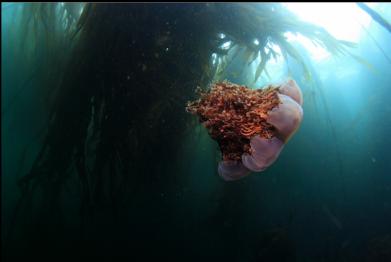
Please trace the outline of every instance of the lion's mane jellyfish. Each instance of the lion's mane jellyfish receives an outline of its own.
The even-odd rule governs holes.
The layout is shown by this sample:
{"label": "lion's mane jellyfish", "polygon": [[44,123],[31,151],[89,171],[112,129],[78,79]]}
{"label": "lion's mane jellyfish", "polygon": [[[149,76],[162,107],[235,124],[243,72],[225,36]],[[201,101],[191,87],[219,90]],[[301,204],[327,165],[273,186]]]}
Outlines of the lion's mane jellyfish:
{"label": "lion's mane jellyfish", "polygon": [[200,121],[207,129],[210,136],[218,142],[222,155],[222,160],[218,166],[218,173],[225,181],[236,180],[242,178],[253,172],[263,171],[272,164],[278,157],[285,144],[298,128],[302,119],[303,113],[301,106],[303,102],[302,94],[294,80],[290,80],[279,86],[270,85],[264,88],[255,90],[228,82],[214,83],[208,91],[197,90],[201,97],[197,100],[188,103],[186,110],[193,114],[198,115]]}

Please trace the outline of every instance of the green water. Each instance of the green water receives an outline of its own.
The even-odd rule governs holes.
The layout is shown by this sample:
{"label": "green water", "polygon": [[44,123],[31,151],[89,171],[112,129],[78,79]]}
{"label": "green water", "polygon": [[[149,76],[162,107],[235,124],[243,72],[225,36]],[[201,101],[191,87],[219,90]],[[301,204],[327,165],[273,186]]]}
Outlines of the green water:
{"label": "green water", "polygon": [[[185,112],[185,102],[194,98],[193,89],[207,82],[201,72],[203,57],[202,49],[207,40],[197,28],[199,4],[173,4],[151,5],[144,9],[136,5],[110,5],[95,12],[103,18],[85,26],[75,41],[82,43],[79,52],[71,52],[56,41],[57,53],[50,53],[44,48],[39,49],[31,61],[15,55],[25,41],[24,49],[32,40],[32,31],[23,39],[24,32],[16,28],[21,19],[21,4],[2,4],[2,229],[3,257],[11,261],[16,257],[51,258],[108,256],[131,259],[135,257],[176,259],[186,261],[387,261],[391,256],[391,161],[391,104],[391,64],[383,54],[391,55],[391,34],[372,20],[368,28],[371,37],[364,32],[353,52],[372,64],[372,70],[348,56],[317,61],[306,58],[314,75],[312,83],[304,81],[301,66],[289,60],[292,75],[304,92],[304,117],[301,127],[272,166],[265,171],[234,182],[225,182],[216,174],[220,154],[217,145],[193,116]],[[229,66],[226,78],[234,82],[252,83],[251,70],[239,75],[240,57]],[[151,53],[153,42],[149,40],[161,31],[166,20],[171,26],[171,38],[161,36],[158,43],[161,53]],[[289,75],[286,66],[281,64],[281,69],[269,79],[262,77],[256,85],[279,81]],[[38,174],[25,189],[16,183],[32,170]],[[384,3],[375,8],[387,19],[391,21],[391,5]],[[39,163],[35,162],[43,146],[48,140],[50,146],[44,151],[50,161]],[[108,123],[96,135],[100,140],[93,137],[91,123]],[[78,168],[84,152],[94,156],[84,158],[86,170],[84,177]],[[132,14],[146,12],[147,19],[134,20]],[[37,46],[44,46],[46,39],[38,36]],[[57,57],[54,63],[45,64],[47,57]],[[106,113],[93,122],[89,120],[99,115],[100,110]],[[206,61],[212,53],[205,53]]]}

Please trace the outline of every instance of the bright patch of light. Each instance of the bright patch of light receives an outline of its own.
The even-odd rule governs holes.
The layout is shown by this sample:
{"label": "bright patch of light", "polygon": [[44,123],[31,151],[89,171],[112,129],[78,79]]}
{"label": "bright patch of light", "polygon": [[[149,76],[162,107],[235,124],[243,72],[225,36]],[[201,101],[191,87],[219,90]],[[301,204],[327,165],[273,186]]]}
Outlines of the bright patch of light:
{"label": "bright patch of light", "polygon": [[331,55],[328,51],[323,48],[319,46],[314,44],[311,40],[301,35],[295,35],[289,32],[284,34],[284,35],[287,39],[290,42],[294,42],[296,41],[302,45],[310,54],[312,59],[316,61],[319,61],[327,58]]}
{"label": "bright patch of light", "polygon": [[230,41],[223,43],[220,47],[220,48],[225,50],[229,49],[232,43],[232,41]]}
{"label": "bright patch of light", "polygon": [[218,54],[214,53],[212,55],[212,65],[215,65],[217,61],[217,55]]}
{"label": "bright patch of light", "polygon": [[270,45],[270,49],[271,47],[277,55],[278,56],[274,57],[268,61],[268,64],[276,64],[280,63],[283,59],[282,57],[282,53],[280,47],[278,45],[272,44],[268,44]]}
{"label": "bright patch of light", "polygon": [[252,42],[257,46],[259,45],[259,41],[260,40],[256,39]]}
{"label": "bright patch of light", "polygon": [[285,3],[284,5],[293,12],[297,14],[301,19],[318,25],[323,27],[337,38],[350,41],[355,41],[359,40],[361,28],[360,23],[367,24],[370,22],[370,17],[364,12],[354,3]]}
{"label": "bright patch of light", "polygon": [[219,33],[221,34],[218,34],[218,37],[221,39],[223,39],[227,36],[223,33]]}
{"label": "bright patch of light", "polygon": [[[338,39],[350,41],[354,42],[358,42],[363,32],[362,27],[363,26],[367,27],[372,19],[354,3],[283,3],[287,8],[294,13],[301,19],[308,22],[321,26]],[[320,47],[315,46],[312,42],[302,36],[294,36],[291,34],[287,34],[288,39],[299,41],[311,54],[316,59],[325,59],[329,54]],[[376,3],[369,4],[372,8]]]}

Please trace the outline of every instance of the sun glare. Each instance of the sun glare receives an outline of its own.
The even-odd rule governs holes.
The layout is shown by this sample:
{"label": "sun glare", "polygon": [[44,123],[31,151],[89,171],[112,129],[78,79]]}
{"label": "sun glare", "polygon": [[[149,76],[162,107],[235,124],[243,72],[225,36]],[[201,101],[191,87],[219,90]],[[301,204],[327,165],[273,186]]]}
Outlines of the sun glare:
{"label": "sun glare", "polygon": [[[372,19],[354,3],[283,3],[289,10],[293,12],[303,20],[321,26],[338,39],[350,41],[354,42],[358,42],[362,33],[362,26],[367,27]],[[301,43],[311,54],[314,60],[322,60],[330,55],[323,49],[314,45],[307,39],[301,36],[294,36],[291,34],[287,34],[288,40],[295,40]],[[369,3],[370,8],[374,6],[374,3]]]}

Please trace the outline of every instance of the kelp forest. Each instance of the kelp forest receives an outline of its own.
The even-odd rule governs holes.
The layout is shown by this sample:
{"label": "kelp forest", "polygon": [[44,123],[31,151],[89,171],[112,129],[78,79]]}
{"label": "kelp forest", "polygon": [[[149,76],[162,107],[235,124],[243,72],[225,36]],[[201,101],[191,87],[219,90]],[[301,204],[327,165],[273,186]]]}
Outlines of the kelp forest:
{"label": "kelp forest", "polygon": [[[25,3],[16,5],[2,4],[11,14],[7,23],[2,25],[2,141],[7,140],[2,150],[4,166],[12,155],[17,163],[2,170],[12,174],[12,178],[3,177],[4,194],[11,192],[3,209],[2,223],[3,259],[10,262],[20,258],[63,260],[72,258],[117,257],[152,259],[180,259],[184,261],[295,261],[294,244],[284,226],[265,231],[261,226],[251,226],[251,219],[241,215],[247,192],[258,190],[247,181],[227,184],[218,177],[216,164],[221,157],[217,144],[209,138],[197,119],[185,110],[188,101],[196,99],[196,88],[207,90],[212,83],[226,80],[233,67],[240,72],[229,80],[256,89],[260,78],[272,83],[275,78],[266,65],[273,59],[283,59],[289,76],[299,73],[308,86],[304,91],[304,103],[317,99],[327,112],[327,102],[322,94],[321,83],[304,49],[288,41],[286,33],[303,36],[336,57],[350,57],[358,63],[367,64],[365,60],[354,54],[355,43],[337,39],[322,27],[303,21],[280,3],[255,4],[229,3],[157,3],[153,4],[141,3]],[[293,215],[283,219],[289,228]],[[343,160],[339,152],[335,163]],[[337,137],[335,149],[339,151]]]}

